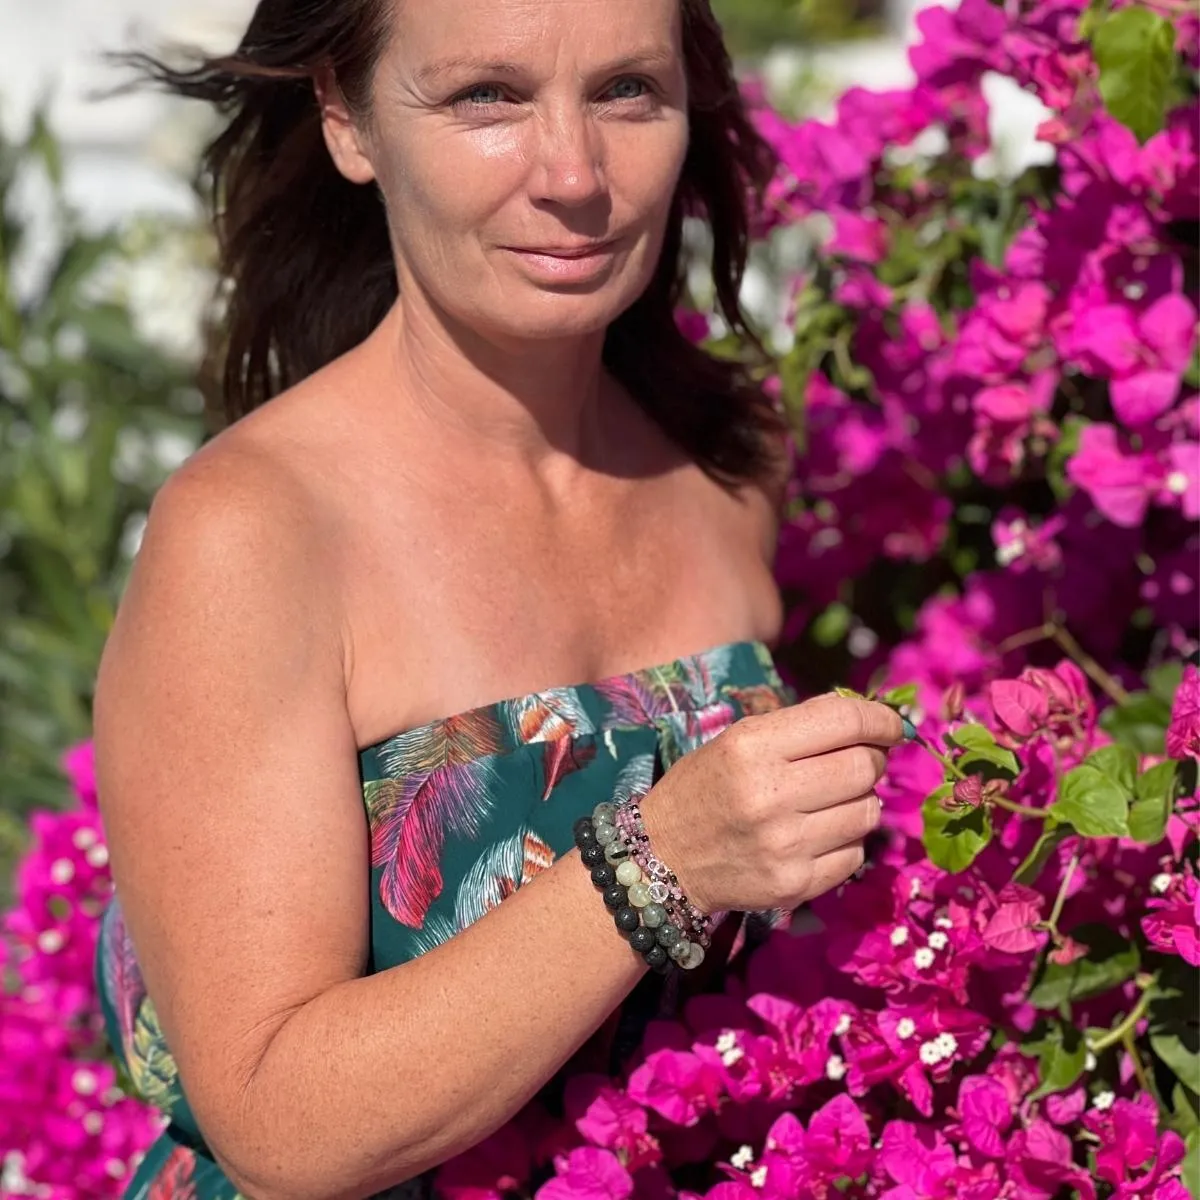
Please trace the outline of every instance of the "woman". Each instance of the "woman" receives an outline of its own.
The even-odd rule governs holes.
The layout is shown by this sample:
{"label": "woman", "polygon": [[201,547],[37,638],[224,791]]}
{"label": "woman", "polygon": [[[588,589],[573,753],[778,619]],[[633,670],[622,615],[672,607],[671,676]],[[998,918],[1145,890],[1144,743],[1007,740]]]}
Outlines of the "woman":
{"label": "woman", "polygon": [[267,1200],[431,1194],[433,1170],[536,1103],[554,1108],[566,1071],[620,1068],[647,1017],[727,967],[752,926],[713,914],[787,910],[852,875],[879,810],[872,790],[902,727],[885,707],[829,696],[791,708],[768,655],[782,616],[770,569],[775,530],[778,424],[742,369],[694,349],[674,328],[683,213],[702,212],[712,224],[718,303],[734,325],[746,240],[745,192],[770,165],[741,108],[708,0],[262,0],[237,54],[180,74],[152,67],[175,90],[221,102],[231,122],[210,152],[229,298],[223,395],[232,422],[161,489],[100,671],[95,717],[100,791],[119,899],[107,916],[100,965],[111,1035],[140,1090],[173,1118],[132,1182],[129,1195],[251,1196]]}

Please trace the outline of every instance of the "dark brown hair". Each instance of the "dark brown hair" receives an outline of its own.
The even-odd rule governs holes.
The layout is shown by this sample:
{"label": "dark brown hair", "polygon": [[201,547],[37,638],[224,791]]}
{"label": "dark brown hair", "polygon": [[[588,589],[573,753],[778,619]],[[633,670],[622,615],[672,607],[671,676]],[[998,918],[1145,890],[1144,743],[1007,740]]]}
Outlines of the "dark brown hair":
{"label": "dark brown hair", "polygon": [[[229,120],[202,157],[202,172],[215,214],[224,305],[220,323],[209,332],[208,388],[227,421],[235,420],[363,341],[394,304],[397,285],[384,208],[377,189],[351,183],[337,171],[324,143],[313,83],[317,70],[330,65],[352,111],[369,114],[372,74],[387,38],[388,0],[260,0],[237,51],[224,57],[191,56],[191,65],[176,68],[144,53],[119,57],[170,92],[211,102]],[[760,477],[771,470],[778,417],[753,376],[762,354],[737,303],[748,250],[750,192],[764,187],[775,165],[772,154],[747,117],[710,0],[681,0],[691,135],[658,267],[644,294],[609,327],[603,357],[609,370],[666,432],[710,474],[729,483]],[[721,315],[755,353],[757,363],[715,358],[692,344],[675,325],[674,313],[683,293],[682,234],[685,213],[703,216],[711,227],[716,301]]]}

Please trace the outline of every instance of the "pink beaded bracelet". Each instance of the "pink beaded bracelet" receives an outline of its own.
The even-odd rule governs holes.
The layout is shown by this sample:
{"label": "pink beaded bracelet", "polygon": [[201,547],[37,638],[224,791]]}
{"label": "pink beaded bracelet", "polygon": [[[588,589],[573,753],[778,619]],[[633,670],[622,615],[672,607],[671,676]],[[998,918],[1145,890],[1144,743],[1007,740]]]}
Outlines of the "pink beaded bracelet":
{"label": "pink beaded bracelet", "polygon": [[651,899],[664,906],[672,920],[689,939],[698,942],[706,950],[710,944],[710,935],[715,922],[715,915],[705,914],[687,899],[674,873],[653,853],[636,796],[631,796],[617,805],[614,823],[632,858],[650,881]]}

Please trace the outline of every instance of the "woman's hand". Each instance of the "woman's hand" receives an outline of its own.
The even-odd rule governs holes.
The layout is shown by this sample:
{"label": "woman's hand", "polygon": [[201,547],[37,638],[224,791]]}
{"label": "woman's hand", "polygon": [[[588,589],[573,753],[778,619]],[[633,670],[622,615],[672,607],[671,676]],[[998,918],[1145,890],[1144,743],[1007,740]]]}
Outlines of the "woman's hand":
{"label": "woman's hand", "polygon": [[886,769],[887,749],[904,740],[901,717],[883,704],[830,694],[770,713],[746,717],[676,763],[640,804],[652,851],[674,871],[687,897],[704,912],[791,909],[844,882],[864,864],[864,838],[879,825],[881,806],[873,788]]}

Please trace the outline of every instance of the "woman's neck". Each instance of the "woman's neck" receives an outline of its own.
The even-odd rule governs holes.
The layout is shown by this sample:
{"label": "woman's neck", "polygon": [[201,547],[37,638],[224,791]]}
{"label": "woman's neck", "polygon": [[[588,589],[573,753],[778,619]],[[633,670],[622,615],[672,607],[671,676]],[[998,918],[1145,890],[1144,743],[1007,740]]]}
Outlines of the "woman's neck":
{"label": "woman's neck", "polygon": [[602,366],[603,332],[566,338],[528,341],[513,345],[498,344],[431,311],[426,305],[399,301],[376,334],[409,415],[428,429],[485,446],[492,461],[509,460],[513,467],[539,471],[569,459],[582,466],[602,471],[612,452],[613,405],[621,405],[620,391],[608,378]]}

